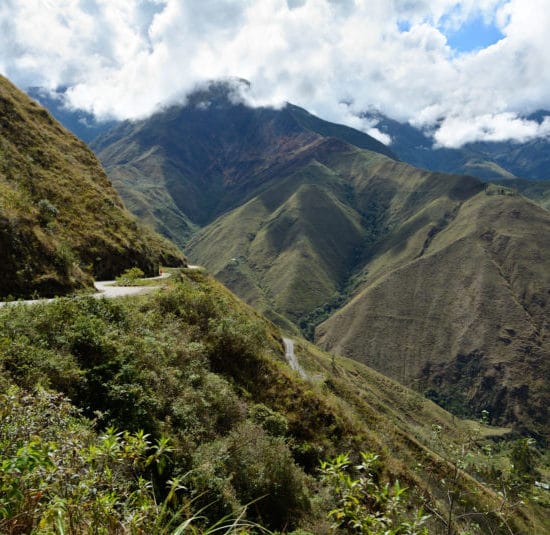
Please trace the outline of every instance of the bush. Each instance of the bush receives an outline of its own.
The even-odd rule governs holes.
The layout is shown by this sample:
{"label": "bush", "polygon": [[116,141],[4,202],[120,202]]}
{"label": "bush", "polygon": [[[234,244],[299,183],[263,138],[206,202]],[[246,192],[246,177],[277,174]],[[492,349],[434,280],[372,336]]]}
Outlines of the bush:
{"label": "bush", "polygon": [[136,284],[139,280],[145,276],[144,272],[140,268],[136,267],[131,268],[127,269],[118,277],[116,277],[116,281],[118,285],[123,286],[131,286]]}
{"label": "bush", "polygon": [[63,396],[38,389],[32,395],[12,385],[0,398],[0,529],[1,533],[82,533],[86,532],[111,533],[114,526],[125,532],[156,532],[167,519],[155,502],[150,481],[143,478],[154,465],[161,468],[170,449],[164,439],[153,445],[145,434],[118,433],[110,429],[98,437]]}
{"label": "bush", "polygon": [[45,199],[41,199],[37,204],[38,209],[39,213],[39,220],[41,225],[45,226],[52,221],[59,215],[59,211],[49,200]]}
{"label": "bush", "polygon": [[249,418],[254,422],[258,424],[269,434],[273,436],[285,436],[288,430],[288,420],[281,414],[272,410],[263,404],[256,404],[249,408]]}
{"label": "bush", "polygon": [[199,449],[195,458],[196,473],[192,477],[193,487],[206,493],[204,499],[209,503],[216,500],[224,505],[225,510],[244,505],[248,505],[248,516],[272,529],[288,528],[310,509],[307,488],[308,478],[294,462],[291,454],[283,439],[267,435],[262,428],[248,421],[240,424],[224,439]]}
{"label": "bush", "polygon": [[332,491],[336,500],[336,507],[328,513],[334,531],[341,530],[346,533],[372,535],[380,534],[389,535],[427,535],[428,531],[425,524],[429,517],[420,508],[413,518],[407,518],[407,505],[403,498],[406,490],[397,481],[392,485],[379,483],[378,466],[378,454],[361,452],[361,462],[355,469],[355,474],[351,469],[351,463],[348,455],[342,455],[321,464],[322,479]]}

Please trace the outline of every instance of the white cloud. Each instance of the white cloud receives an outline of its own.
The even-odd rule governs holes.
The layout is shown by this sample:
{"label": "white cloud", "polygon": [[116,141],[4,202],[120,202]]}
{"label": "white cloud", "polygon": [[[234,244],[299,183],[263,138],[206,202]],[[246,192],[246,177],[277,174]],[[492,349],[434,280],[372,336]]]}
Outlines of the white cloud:
{"label": "white cloud", "polygon": [[435,133],[435,139],[437,146],[456,148],[473,141],[480,139],[487,141],[502,141],[513,139],[519,142],[527,141],[534,138],[550,136],[550,118],[546,118],[542,123],[522,119],[511,113],[502,113],[495,115],[489,114],[468,118],[462,117],[450,117],[445,119]]}
{"label": "white cloud", "polygon": [[[373,124],[357,118],[360,112],[376,109],[393,118],[430,128],[442,124],[435,141],[451,147],[476,139],[523,138],[546,134],[546,129],[517,116],[550,106],[550,60],[549,49],[550,0],[261,0],[203,0],[199,2],[174,0],[4,0],[0,8],[0,70],[21,86],[41,85],[51,87],[68,84],[71,103],[102,116],[139,117],[151,113],[157,106],[183,100],[186,94],[206,80],[236,76],[251,80],[252,86],[247,98],[255,104],[279,105],[285,101],[291,101],[325,118],[361,128],[386,140]],[[493,46],[461,56],[449,48],[444,32],[478,16],[497,24],[505,37]],[[409,30],[401,33],[397,22],[408,22]]]}

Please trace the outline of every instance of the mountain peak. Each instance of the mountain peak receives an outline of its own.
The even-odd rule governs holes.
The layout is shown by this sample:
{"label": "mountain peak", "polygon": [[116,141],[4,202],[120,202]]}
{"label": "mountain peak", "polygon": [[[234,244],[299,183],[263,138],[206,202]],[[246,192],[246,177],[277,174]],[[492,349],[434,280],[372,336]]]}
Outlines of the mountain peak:
{"label": "mountain peak", "polygon": [[243,92],[250,88],[250,82],[242,78],[228,78],[223,80],[213,80],[198,88],[187,96],[186,106],[195,107],[202,109],[206,109],[210,107],[227,107],[244,103]]}

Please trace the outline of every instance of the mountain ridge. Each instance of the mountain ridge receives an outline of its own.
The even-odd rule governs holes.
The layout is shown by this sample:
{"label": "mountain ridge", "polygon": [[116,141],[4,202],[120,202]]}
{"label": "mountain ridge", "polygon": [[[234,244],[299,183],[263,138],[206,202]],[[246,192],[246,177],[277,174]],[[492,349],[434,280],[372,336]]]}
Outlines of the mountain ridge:
{"label": "mountain ridge", "polygon": [[[376,127],[392,138],[390,147],[401,159],[415,166],[441,172],[464,174],[470,174],[484,180],[504,180],[511,179],[544,180],[550,179],[550,156],[550,142],[548,136],[525,141],[476,141],[467,143],[459,148],[435,147],[435,140],[422,130],[407,123],[402,123],[379,114],[367,114],[366,116],[377,122]],[[526,117],[525,120],[541,123],[550,116],[550,112],[541,110]]]}
{"label": "mountain ridge", "polygon": [[[512,188],[484,183],[472,176],[423,171],[394,158],[393,153],[372,152],[353,143],[349,128],[330,126],[342,135],[328,137],[304,128],[299,121],[316,122],[307,113],[288,106],[282,110],[248,109],[242,104],[206,98],[204,93],[191,107],[172,108],[139,123],[126,124],[109,132],[94,145],[113,179],[133,184],[145,177],[144,193],[157,187],[195,227],[179,238],[193,260],[204,265],[219,279],[272,320],[292,331],[300,330],[312,337],[317,326],[317,340],[326,348],[365,360],[376,368],[441,400],[457,398],[455,409],[471,416],[488,409],[497,424],[511,425],[542,438],[549,419],[544,406],[548,388],[534,375],[523,372],[525,360],[546,366],[548,351],[544,287],[550,285],[547,254],[536,254],[537,248],[546,250],[550,215],[517,194]],[[444,374],[444,364],[459,370],[465,355],[470,360],[468,381],[459,397],[453,377]],[[522,316],[535,299],[541,303],[537,325]],[[427,314],[430,299],[441,304],[428,327],[418,327]],[[355,323],[348,319],[360,300],[363,320]],[[407,280],[414,280],[423,299],[417,299]],[[388,319],[371,322],[373,308]],[[409,317],[406,337],[398,325]],[[414,361],[401,358],[400,343]],[[160,206],[149,206],[160,218],[164,217]],[[468,326],[468,318],[475,318],[477,326]],[[369,322],[377,325],[376,332],[369,331]],[[532,356],[524,352],[533,343]],[[504,329],[518,333],[514,339]],[[355,132],[364,141],[372,139]]]}

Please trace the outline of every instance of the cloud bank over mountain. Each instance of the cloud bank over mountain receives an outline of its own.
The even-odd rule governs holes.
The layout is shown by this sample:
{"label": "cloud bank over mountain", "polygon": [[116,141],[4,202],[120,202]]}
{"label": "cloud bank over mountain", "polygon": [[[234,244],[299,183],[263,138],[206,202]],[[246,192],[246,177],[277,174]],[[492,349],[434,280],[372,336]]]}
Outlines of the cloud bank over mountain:
{"label": "cloud bank over mountain", "polygon": [[[252,82],[245,96],[251,103],[277,106],[289,100],[327,119],[355,126],[388,141],[373,129],[375,122],[358,117],[362,112],[377,110],[398,120],[433,130],[435,143],[453,148],[474,140],[526,139],[550,135],[550,122],[527,121],[523,116],[539,109],[550,109],[550,46],[550,0],[393,0],[203,0],[199,2],[175,0],[5,0],[0,7],[0,71],[21,86],[67,87],[70,105],[91,111],[99,117],[134,118],[146,116],[161,106],[184,101],[185,95],[207,80],[238,76]],[[473,24],[501,38],[483,48],[453,48],[457,33]]]}

